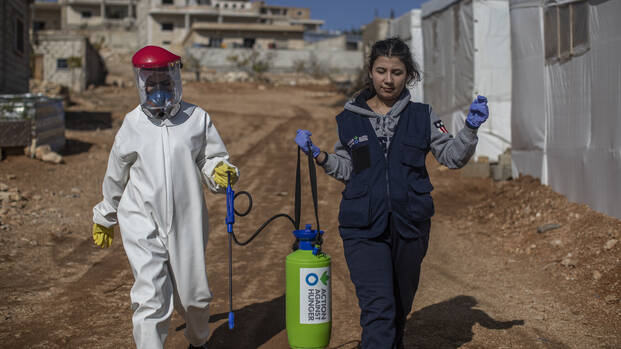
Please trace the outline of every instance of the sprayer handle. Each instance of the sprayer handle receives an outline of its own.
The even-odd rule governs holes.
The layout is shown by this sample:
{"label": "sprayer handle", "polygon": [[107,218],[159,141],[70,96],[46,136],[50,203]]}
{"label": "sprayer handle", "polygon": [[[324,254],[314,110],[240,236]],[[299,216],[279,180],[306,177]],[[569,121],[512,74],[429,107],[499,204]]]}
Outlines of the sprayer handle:
{"label": "sprayer handle", "polygon": [[235,216],[234,203],[235,193],[230,184],[230,174],[229,176],[229,184],[226,189],[226,195],[227,213],[225,221],[227,225],[228,231],[230,233],[232,233],[232,225],[234,224],[235,220]]}
{"label": "sprayer handle", "polygon": [[234,314],[231,310],[231,312],[229,312],[228,321],[229,325],[229,329],[232,330],[234,327]]}

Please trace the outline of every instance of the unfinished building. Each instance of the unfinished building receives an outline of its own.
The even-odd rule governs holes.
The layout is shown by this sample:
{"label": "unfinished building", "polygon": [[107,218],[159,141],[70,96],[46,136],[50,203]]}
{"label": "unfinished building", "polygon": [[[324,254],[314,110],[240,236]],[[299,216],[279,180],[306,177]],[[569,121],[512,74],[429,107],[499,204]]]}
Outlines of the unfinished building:
{"label": "unfinished building", "polygon": [[72,91],[79,92],[84,90],[90,85],[99,85],[104,84],[107,71],[104,63],[99,54],[90,43],[89,39],[81,35],[67,34],[60,32],[48,32],[44,34],[38,34],[37,43],[34,47],[35,58],[33,63],[35,80],[51,81],[57,84],[69,87]]}
{"label": "unfinished building", "polygon": [[298,8],[268,5],[264,2],[234,1],[158,0],[152,0],[146,23],[146,35],[148,42],[165,46],[183,46],[272,49],[302,49],[304,45],[304,32],[317,30],[324,21],[310,19],[310,10],[306,8]]}
{"label": "unfinished building", "polygon": [[303,48],[303,32],[316,30],[323,24],[322,20],[310,19],[310,9],[268,5],[263,1],[215,0],[36,0],[33,9],[34,16],[33,29],[37,31],[59,30],[84,35],[94,44],[118,50],[133,51],[147,44],[160,45],[180,52],[183,46],[190,46],[268,48]]}
{"label": "unfinished building", "polygon": [[103,46],[118,51],[135,51],[141,44],[138,39],[137,20],[137,4],[140,0],[35,0],[33,7],[33,37],[40,33],[48,35],[52,32],[58,32],[69,33],[73,35],[81,35],[89,38],[90,42],[99,47]]}

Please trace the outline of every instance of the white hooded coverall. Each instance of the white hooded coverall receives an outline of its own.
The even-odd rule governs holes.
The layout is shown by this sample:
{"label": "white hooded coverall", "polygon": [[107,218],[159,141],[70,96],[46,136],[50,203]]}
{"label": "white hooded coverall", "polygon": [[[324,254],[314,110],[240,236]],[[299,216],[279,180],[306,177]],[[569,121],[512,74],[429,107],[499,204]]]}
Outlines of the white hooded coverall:
{"label": "white hooded coverall", "polygon": [[208,308],[212,295],[209,289],[205,266],[204,251],[208,236],[208,218],[201,183],[201,176],[213,192],[224,191],[212,180],[213,169],[222,161],[228,162],[228,153],[208,114],[199,107],[182,101],[179,111],[174,117],[166,119],[149,118],[139,106],[127,114],[115,138],[103,184],[103,201],[94,207],[94,222],[107,227],[119,223],[123,244],[131,266],[135,281],[130,293],[133,311],[133,335],[138,348],[162,348],[166,338],[173,307],[184,317],[186,324],[185,336],[192,345],[199,346],[205,343],[208,337]]}

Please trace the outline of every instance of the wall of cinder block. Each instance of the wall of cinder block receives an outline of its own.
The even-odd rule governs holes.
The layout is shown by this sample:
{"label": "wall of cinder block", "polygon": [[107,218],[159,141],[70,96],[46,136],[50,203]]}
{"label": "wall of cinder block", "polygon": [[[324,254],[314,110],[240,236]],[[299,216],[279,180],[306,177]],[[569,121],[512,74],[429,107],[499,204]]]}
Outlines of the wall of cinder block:
{"label": "wall of cinder block", "polygon": [[[345,74],[353,74],[362,68],[364,60],[361,51],[332,50],[255,50],[259,55],[260,59],[268,61],[270,65],[269,71],[278,73],[285,72],[295,72],[297,65],[302,61],[308,68],[312,64],[319,64],[322,68],[329,72]],[[197,48],[193,47],[188,49],[184,56],[191,55],[200,61],[201,66],[219,71],[229,71],[236,69],[235,63],[228,57],[237,56],[242,58],[252,53],[252,50],[246,49]]]}
{"label": "wall of cinder block", "polygon": [[[35,49],[36,54],[43,54],[43,74],[44,80],[69,87],[72,91],[83,91],[86,87],[86,63],[85,59],[86,47],[86,38],[80,37],[60,37],[56,38],[42,38]],[[58,59],[66,59],[68,63],[68,67],[64,68],[58,68]]]}

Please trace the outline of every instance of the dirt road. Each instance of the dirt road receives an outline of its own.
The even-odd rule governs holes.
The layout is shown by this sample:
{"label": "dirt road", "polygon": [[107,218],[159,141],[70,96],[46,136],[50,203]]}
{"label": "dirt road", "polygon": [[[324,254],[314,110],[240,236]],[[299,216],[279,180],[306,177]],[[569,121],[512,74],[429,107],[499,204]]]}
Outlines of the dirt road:
{"label": "dirt road", "polygon": [[[621,234],[621,222],[593,211],[583,205],[573,204],[527,177],[508,182],[461,178],[460,173],[440,167],[430,155],[428,161],[436,205],[428,254],[424,262],[421,284],[406,329],[407,348],[621,348],[621,247],[616,242]],[[0,183],[20,192],[20,200],[3,201],[0,213],[0,317],[0,346],[8,348],[129,348],[133,346],[129,292],[133,279],[118,233],[111,249],[101,250],[90,239],[91,207],[101,199],[101,184],[110,147],[124,114],[136,104],[135,89],[102,87],[74,97],[79,103],[69,107],[67,114],[68,147],[63,154],[67,164],[54,165],[14,155],[0,162]],[[234,228],[243,239],[273,213],[292,213],[296,149],[292,141],[296,128],[309,128],[315,141],[323,149],[330,150],[336,139],[334,116],[341,110],[344,97],[324,87],[282,87],[247,84],[188,84],[184,88],[185,99],[200,105],[209,112],[242,174],[236,189],[252,192],[255,207],[248,217],[238,218]],[[210,222],[210,238],[206,253],[209,282],[215,297],[212,306],[210,348],[287,348],[284,313],[284,262],[292,243],[291,228],[287,221],[276,222],[247,247],[234,247],[234,301],[237,328],[229,332],[227,324],[227,245],[224,197],[206,193]],[[326,234],[324,248],[333,257],[333,330],[330,348],[355,348],[360,341],[359,311],[342,252],[342,243],[337,232],[337,211],[343,185],[321,173],[319,177],[320,218]],[[182,319],[175,314],[171,322],[167,348],[186,348]],[[303,222],[314,223],[309,191],[304,191]],[[540,234],[536,228],[547,223],[558,223],[561,228]]]}

